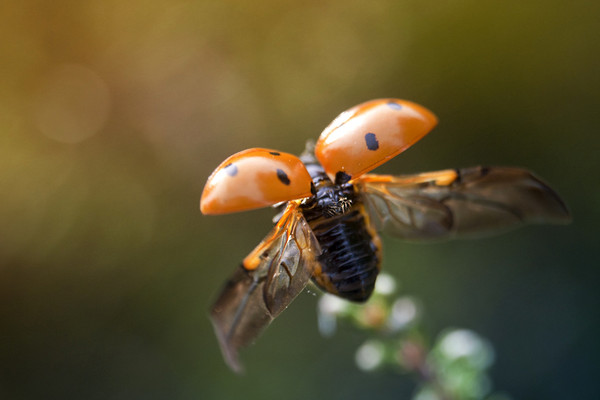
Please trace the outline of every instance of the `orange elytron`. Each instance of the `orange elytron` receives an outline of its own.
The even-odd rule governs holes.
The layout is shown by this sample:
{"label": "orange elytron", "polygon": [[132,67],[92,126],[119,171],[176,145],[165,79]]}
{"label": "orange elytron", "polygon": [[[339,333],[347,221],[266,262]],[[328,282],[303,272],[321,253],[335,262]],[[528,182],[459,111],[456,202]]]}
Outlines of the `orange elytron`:
{"label": "orange elytron", "polygon": [[274,228],[243,261],[226,284],[211,311],[211,318],[226,361],[232,369],[239,371],[238,350],[255,340],[274,318],[281,313],[311,280],[323,290],[351,301],[365,302],[372,293],[381,264],[381,242],[378,232],[412,240],[438,240],[496,231],[529,223],[564,223],[570,220],[569,212],[560,197],[546,184],[527,170],[509,167],[477,167],[398,176],[367,174],[373,169],[407,149],[433,129],[437,122],[435,115],[425,108],[409,101],[394,99],[380,99],[363,103],[342,113],[324,130],[315,147],[311,142],[299,158],[287,153],[265,149],[250,149],[229,157],[208,177],[199,206],[204,214],[219,214],[246,210],[278,204],[280,209]]}

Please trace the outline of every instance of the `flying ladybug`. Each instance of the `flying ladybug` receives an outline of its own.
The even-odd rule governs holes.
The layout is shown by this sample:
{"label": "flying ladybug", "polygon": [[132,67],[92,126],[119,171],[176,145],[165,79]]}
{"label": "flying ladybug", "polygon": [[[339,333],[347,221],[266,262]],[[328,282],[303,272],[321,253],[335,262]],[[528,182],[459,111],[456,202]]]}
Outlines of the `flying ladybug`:
{"label": "flying ladybug", "polygon": [[529,223],[563,223],[569,221],[570,216],[565,204],[553,189],[527,170],[511,167],[479,167],[453,169],[409,175],[376,175],[369,172],[412,146],[435,127],[438,119],[431,111],[410,101],[389,98],[368,101],[342,112],[321,134],[316,144],[309,142],[306,149],[299,157],[273,149],[255,148],[239,152],[226,159],[208,178],[201,197],[200,208],[204,215],[231,213],[274,205],[280,211],[274,219],[274,227],[256,248],[244,259],[224,286],[211,311],[211,318],[226,362],[234,371],[241,371],[238,350],[252,343],[273,320],[286,308],[311,280],[324,291],[354,302],[365,302],[373,291],[382,260],[380,232],[408,240],[440,240],[497,231]]}

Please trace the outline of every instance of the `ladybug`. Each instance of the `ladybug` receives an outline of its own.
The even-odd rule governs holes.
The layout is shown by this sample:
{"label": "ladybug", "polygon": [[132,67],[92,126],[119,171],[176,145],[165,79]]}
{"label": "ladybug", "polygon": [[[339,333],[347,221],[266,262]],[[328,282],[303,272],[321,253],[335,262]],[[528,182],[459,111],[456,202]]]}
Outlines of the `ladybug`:
{"label": "ladybug", "polygon": [[389,98],[368,101],[342,112],[321,134],[316,144],[310,142],[300,156],[269,149],[255,148],[239,152],[226,159],[209,177],[203,191],[200,203],[201,212],[206,215],[238,212],[269,206],[280,207],[273,229],[243,261],[224,286],[211,311],[211,317],[225,360],[233,370],[240,371],[239,349],[253,342],[262,332],[293,300],[311,280],[324,291],[354,302],[365,302],[373,291],[382,260],[380,231],[407,240],[438,240],[496,231],[528,223],[561,223],[570,220],[569,211],[557,193],[528,170],[510,167],[476,167],[398,176],[369,174],[369,172],[412,146],[435,127],[438,119],[431,111],[410,101]]}

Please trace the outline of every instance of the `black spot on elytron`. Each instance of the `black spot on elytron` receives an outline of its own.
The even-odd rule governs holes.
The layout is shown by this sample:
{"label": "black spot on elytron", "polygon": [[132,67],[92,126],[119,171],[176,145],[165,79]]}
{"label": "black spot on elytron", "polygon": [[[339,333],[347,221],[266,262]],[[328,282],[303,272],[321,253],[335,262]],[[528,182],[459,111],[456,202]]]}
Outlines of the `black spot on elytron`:
{"label": "black spot on elytron", "polygon": [[378,149],[379,148],[379,144],[375,134],[373,133],[367,133],[365,136],[366,145],[369,150],[374,151]]}
{"label": "black spot on elytron", "polygon": [[275,156],[279,156],[280,154],[281,153],[277,152],[271,151],[273,152],[270,152],[268,153]]}
{"label": "black spot on elytron", "polygon": [[402,109],[402,105],[391,101],[386,104],[391,108],[398,110]]}
{"label": "black spot on elytron", "polygon": [[279,169],[277,169],[277,176],[280,181],[286,185],[288,185],[290,184],[290,180],[287,175],[283,170]]}
{"label": "black spot on elytron", "polygon": [[223,168],[228,175],[233,177],[233,176],[237,175],[238,171],[238,167],[231,163],[230,163]]}
{"label": "black spot on elytron", "polygon": [[343,184],[348,182],[351,178],[352,177],[343,171],[338,171],[335,176],[335,183],[338,184]]}

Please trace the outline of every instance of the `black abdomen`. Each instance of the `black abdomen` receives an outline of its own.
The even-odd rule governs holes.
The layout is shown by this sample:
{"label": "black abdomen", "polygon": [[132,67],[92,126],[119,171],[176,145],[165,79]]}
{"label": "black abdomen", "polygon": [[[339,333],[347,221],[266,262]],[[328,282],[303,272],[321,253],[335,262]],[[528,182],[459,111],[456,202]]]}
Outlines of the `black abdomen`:
{"label": "black abdomen", "polygon": [[326,291],[352,301],[366,301],[372,293],[379,270],[379,251],[378,247],[379,239],[369,232],[362,210],[362,204],[355,204],[346,214],[336,216],[319,218],[308,222],[321,246],[322,253],[319,257],[321,271],[314,271],[313,280]]}

